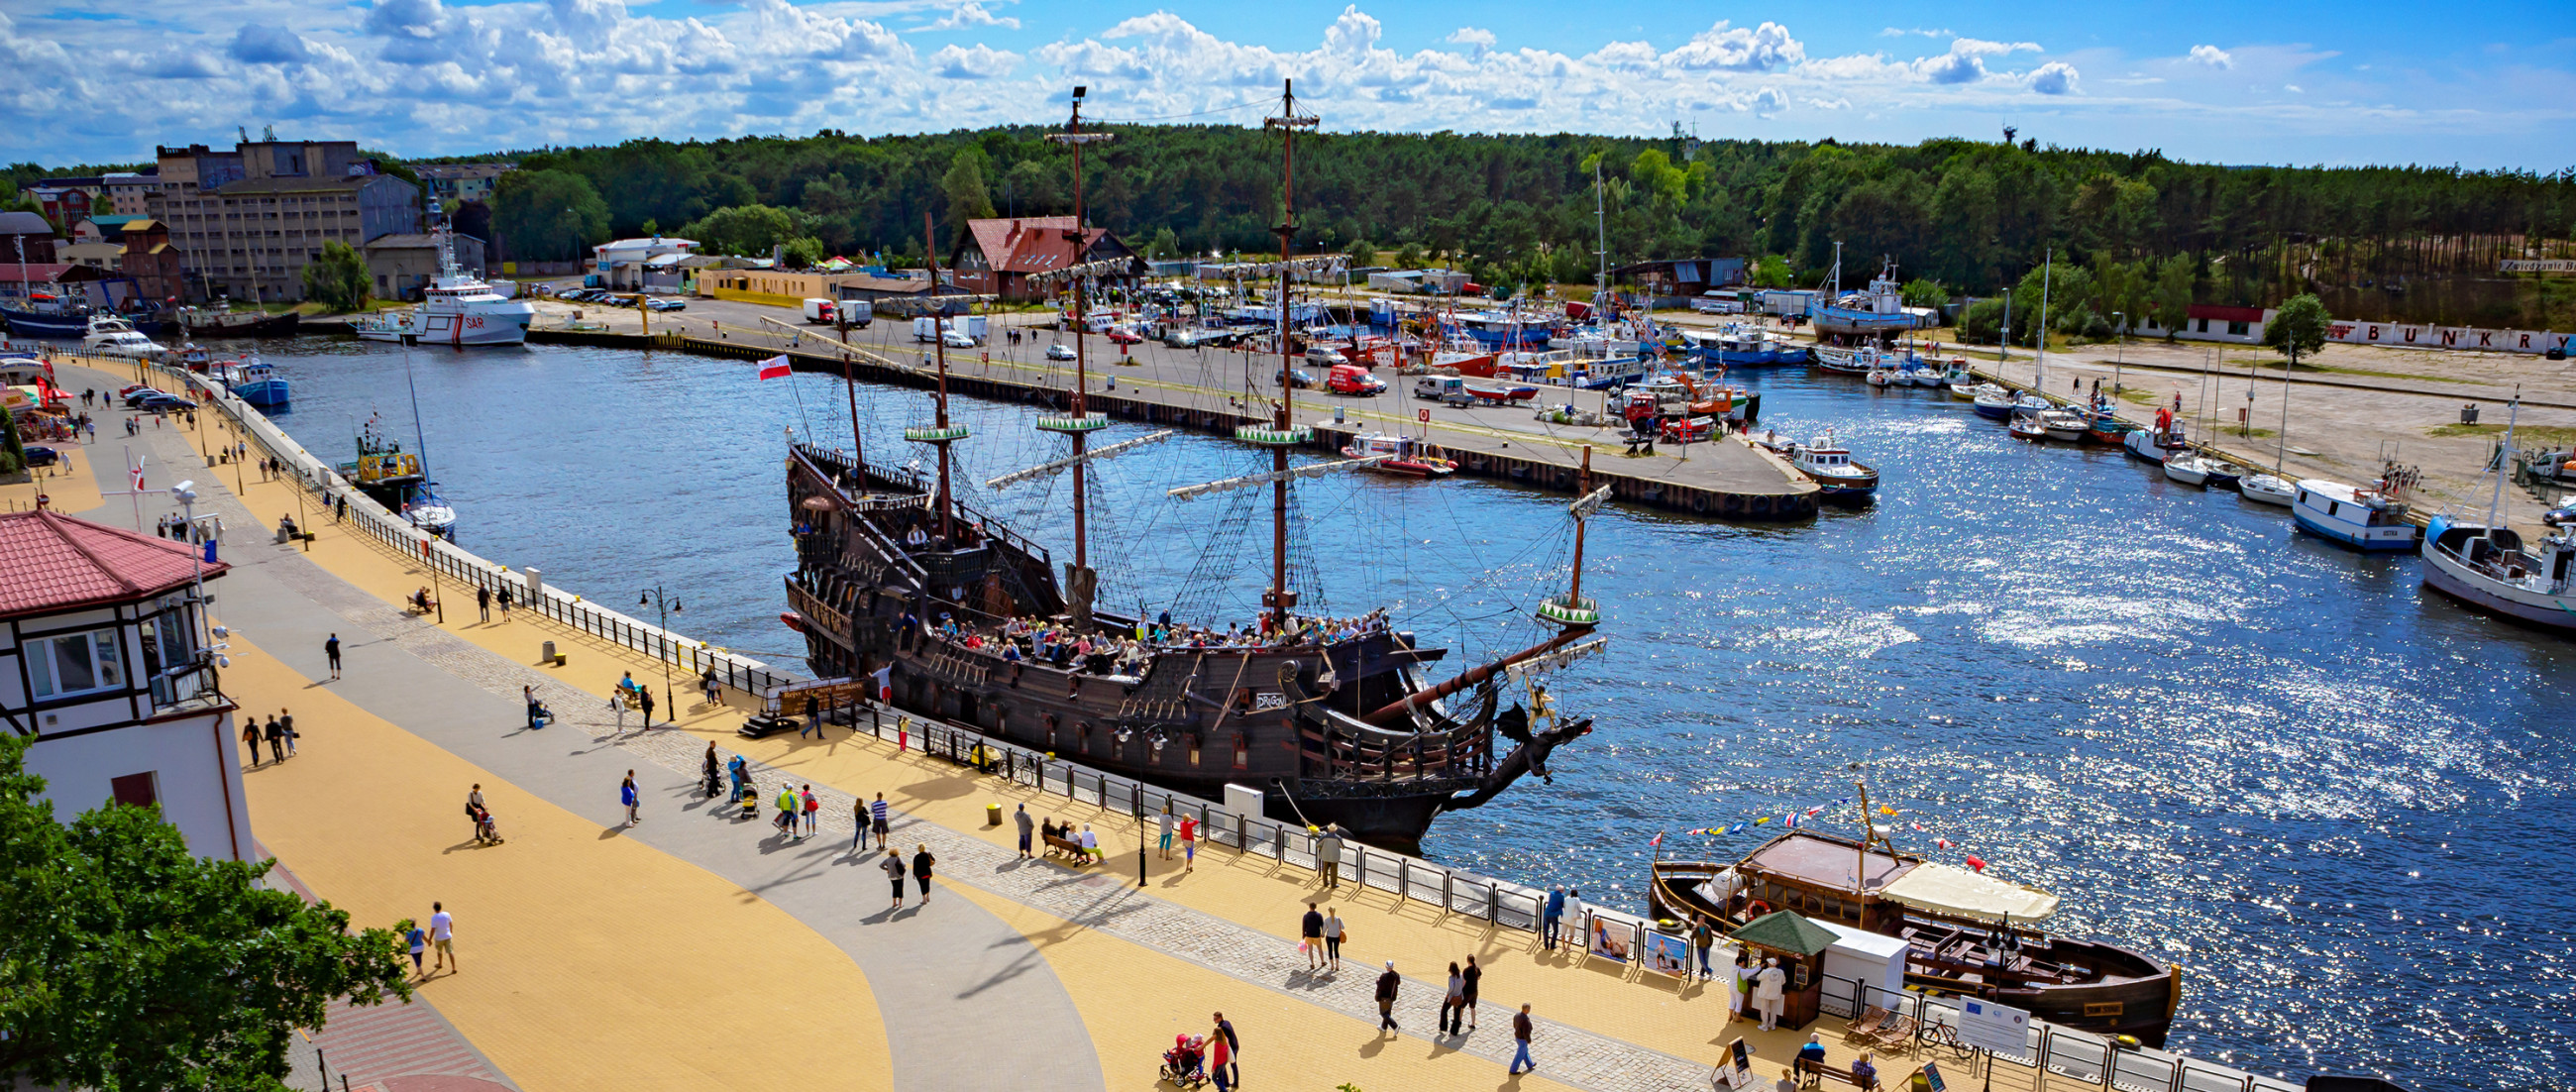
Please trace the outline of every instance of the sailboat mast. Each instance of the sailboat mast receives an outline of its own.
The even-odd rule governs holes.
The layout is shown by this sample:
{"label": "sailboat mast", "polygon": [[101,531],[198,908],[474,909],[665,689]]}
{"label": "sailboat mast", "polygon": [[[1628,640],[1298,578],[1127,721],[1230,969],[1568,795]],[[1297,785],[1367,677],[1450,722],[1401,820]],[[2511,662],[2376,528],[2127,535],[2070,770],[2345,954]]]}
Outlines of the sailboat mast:
{"label": "sailboat mast", "polygon": [[[933,328],[937,374],[935,427],[943,436],[949,428],[947,370],[945,355],[945,309],[940,300],[935,234],[931,213],[924,209],[925,256],[929,274],[929,297],[933,311]],[[937,444],[937,502],[939,535],[953,544],[951,489],[951,460],[948,444],[944,441]]]}
{"label": "sailboat mast", "polygon": [[2051,275],[2053,270],[2053,247],[2044,254],[2043,283],[2043,297],[2037,334],[2033,392],[2045,396],[2044,372]]}
{"label": "sailboat mast", "polygon": [[[1293,137],[1297,130],[1316,128],[1319,118],[1297,113],[1292,80],[1283,80],[1282,114],[1265,120],[1265,128],[1277,128],[1283,136],[1282,221],[1275,230],[1280,242],[1279,288],[1277,337],[1280,355],[1279,398],[1273,425],[1283,436],[1293,428],[1292,362],[1289,339],[1290,306],[1289,302],[1290,266],[1295,225],[1293,195]],[[1288,453],[1286,444],[1273,444],[1273,472],[1279,476],[1273,483],[1272,544],[1272,580],[1266,604],[1271,610],[1274,632],[1285,629],[1295,597],[1287,587],[1286,567],[1288,480]]]}
{"label": "sailboat mast", "polygon": [[2486,522],[2486,535],[2490,538],[2495,537],[2501,495],[2508,464],[2512,457],[2515,426],[2518,420],[2519,385],[2509,406],[2508,426],[2503,445],[2496,451],[2496,476]]}
{"label": "sailboat mast", "polygon": [[1595,159],[1597,260],[1596,291],[1593,303],[1597,315],[1607,311],[1607,285],[1606,208],[1604,198],[1604,186],[1601,160]]}
{"label": "sailboat mast", "polygon": [[2281,409],[2281,424],[2276,447],[2276,463],[2274,475],[2277,479],[2282,475],[2286,453],[2286,437],[2291,386],[2291,363],[2285,361],[2284,370],[2284,387]]}

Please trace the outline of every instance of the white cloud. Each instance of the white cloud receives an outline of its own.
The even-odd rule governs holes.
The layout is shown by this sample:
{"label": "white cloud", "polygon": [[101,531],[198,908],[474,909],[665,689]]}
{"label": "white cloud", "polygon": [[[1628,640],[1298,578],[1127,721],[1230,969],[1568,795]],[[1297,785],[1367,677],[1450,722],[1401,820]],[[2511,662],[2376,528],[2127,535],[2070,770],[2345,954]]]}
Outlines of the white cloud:
{"label": "white cloud", "polygon": [[1679,68],[1697,70],[1765,71],[1804,60],[1806,50],[1783,25],[1767,21],[1752,29],[1730,27],[1728,20],[1719,20],[1711,28],[1696,35],[1688,42],[1665,56],[1665,61]]}
{"label": "white cloud", "polygon": [[242,25],[235,35],[228,52],[234,59],[251,64],[287,64],[304,62],[312,56],[303,38],[288,29],[264,24],[251,23]]}
{"label": "white cloud", "polygon": [[1825,110],[1844,110],[1852,108],[1849,100],[1844,98],[1826,99],[1809,97],[1803,100],[1810,106]]}
{"label": "white cloud", "polygon": [[1461,27],[1443,39],[1449,44],[1463,46],[1479,54],[1490,52],[1497,44],[1497,37],[1491,30],[1474,27]]}
{"label": "white cloud", "polygon": [[1750,101],[1751,108],[1756,114],[1767,115],[1785,110],[1789,104],[1785,95],[1774,87],[1764,86],[1755,93]]}
{"label": "white cloud", "polygon": [[1013,30],[1021,29],[1022,23],[1017,17],[995,16],[980,3],[968,0],[933,22],[911,29],[911,33],[925,33],[984,27],[996,27]]}
{"label": "white cloud", "polygon": [[2007,56],[2018,51],[2039,51],[2039,45],[2030,42],[2009,43],[1968,38],[1954,39],[1948,53],[1914,62],[1912,69],[1917,77],[1935,84],[1964,84],[1978,81],[1987,77],[1986,58]]}
{"label": "white cloud", "polygon": [[2046,95],[2059,96],[2077,93],[2079,74],[2077,69],[2063,62],[2050,62],[2031,72],[2028,82],[2032,91]]}
{"label": "white cloud", "polygon": [[1954,32],[1947,29],[1904,28],[1886,27],[1878,33],[1883,37],[1920,36],[1930,38],[1954,37]]}
{"label": "white cloud", "polygon": [[2284,84],[2284,90],[2294,94],[2304,94],[2304,89],[2298,85],[2292,84]]}
{"label": "white cloud", "polygon": [[979,43],[970,48],[961,48],[953,44],[942,48],[929,57],[933,70],[941,78],[961,80],[991,80],[1007,76],[1022,60],[1021,55],[1013,52],[993,49]]}
{"label": "white cloud", "polygon": [[2187,57],[2192,61],[2212,68],[2221,69],[2232,68],[2234,63],[2232,54],[2213,45],[2201,44],[2192,46]]}

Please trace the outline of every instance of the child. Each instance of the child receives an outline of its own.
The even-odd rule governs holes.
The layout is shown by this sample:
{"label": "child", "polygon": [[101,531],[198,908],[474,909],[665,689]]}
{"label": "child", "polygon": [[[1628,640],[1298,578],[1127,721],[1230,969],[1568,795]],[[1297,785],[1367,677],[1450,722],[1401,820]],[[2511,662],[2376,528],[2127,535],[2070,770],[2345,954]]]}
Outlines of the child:
{"label": "child", "polygon": [[397,925],[397,930],[404,934],[409,954],[415,964],[415,976],[421,975],[426,942],[426,932],[411,919],[405,919]]}

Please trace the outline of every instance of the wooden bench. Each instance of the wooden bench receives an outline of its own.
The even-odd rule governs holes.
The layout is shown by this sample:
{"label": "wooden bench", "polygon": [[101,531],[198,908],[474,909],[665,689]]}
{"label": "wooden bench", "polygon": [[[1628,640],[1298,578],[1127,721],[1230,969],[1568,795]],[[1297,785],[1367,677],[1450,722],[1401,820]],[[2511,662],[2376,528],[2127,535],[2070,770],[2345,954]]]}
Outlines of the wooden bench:
{"label": "wooden bench", "polygon": [[1061,837],[1042,837],[1049,853],[1059,852],[1070,856],[1079,864],[1086,865],[1098,863],[1089,850],[1085,849],[1079,842]]}
{"label": "wooden bench", "polygon": [[1865,1083],[1849,1069],[1836,1067],[1802,1057],[1795,1060],[1794,1068],[1799,1076],[1801,1085],[1808,1087],[1820,1087],[1823,1080],[1829,1078],[1866,1092],[1878,1086],[1875,1077]]}

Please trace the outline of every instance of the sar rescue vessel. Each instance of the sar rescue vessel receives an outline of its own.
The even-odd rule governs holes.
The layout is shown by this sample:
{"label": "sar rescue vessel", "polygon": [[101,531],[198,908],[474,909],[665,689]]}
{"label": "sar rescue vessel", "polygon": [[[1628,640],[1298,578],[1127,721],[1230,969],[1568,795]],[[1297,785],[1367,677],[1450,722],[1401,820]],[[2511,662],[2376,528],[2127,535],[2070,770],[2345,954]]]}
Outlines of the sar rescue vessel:
{"label": "sar rescue vessel", "polygon": [[[1265,126],[1283,135],[1279,385],[1268,420],[1238,426],[1235,439],[1265,449],[1268,471],[1169,490],[1175,500],[1269,486],[1269,573],[1257,625],[1218,634],[1213,618],[1150,619],[1099,609],[1088,532],[1085,475],[1092,464],[1159,436],[1092,449],[1090,437],[1111,422],[1086,406],[1087,351],[1077,338],[1076,381],[1061,412],[1040,417],[1036,427],[1068,438],[1069,457],[985,483],[996,488],[1031,474],[1072,473],[1072,558],[1059,566],[1049,550],[954,495],[950,449],[970,434],[949,416],[945,346],[937,348],[937,396],[930,419],[903,431],[905,441],[934,448],[937,468],[926,474],[867,461],[853,419],[852,452],[794,443],[784,465],[799,566],[785,580],[790,623],[806,637],[808,665],[819,679],[878,679],[896,706],[1091,767],[1216,800],[1230,784],[1260,789],[1268,816],[1307,825],[1333,824],[1372,844],[1410,852],[1438,813],[1483,805],[1528,772],[1546,779],[1551,751],[1591,731],[1590,718],[1557,719],[1538,675],[1600,649],[1598,606],[1581,594],[1584,522],[1609,496],[1585,480],[1571,515],[1571,586],[1535,607],[1545,639],[1435,684],[1427,673],[1446,656],[1374,612],[1341,620],[1301,616],[1287,558],[1294,480],[1374,464],[1386,453],[1291,466],[1291,449],[1312,444],[1312,430],[1293,421],[1287,329],[1292,266],[1294,136],[1318,123],[1300,112],[1291,87]],[[1075,190],[1072,260],[1045,278],[1071,286],[1077,314],[1086,309],[1090,279],[1125,268],[1082,253],[1082,148],[1111,135],[1085,129],[1077,87],[1071,125],[1050,138],[1073,147]],[[1507,683],[1527,686],[1531,708],[1501,700]]]}

